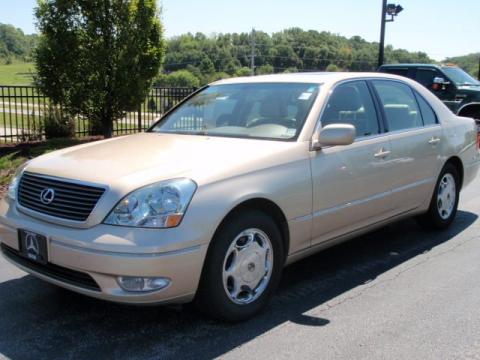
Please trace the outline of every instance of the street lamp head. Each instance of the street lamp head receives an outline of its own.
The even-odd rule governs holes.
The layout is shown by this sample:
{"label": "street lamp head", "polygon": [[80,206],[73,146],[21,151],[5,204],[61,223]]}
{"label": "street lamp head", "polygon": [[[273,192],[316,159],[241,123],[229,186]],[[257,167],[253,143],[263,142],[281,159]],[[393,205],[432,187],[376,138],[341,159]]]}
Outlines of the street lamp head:
{"label": "street lamp head", "polygon": [[403,12],[403,7],[400,5],[392,4],[388,4],[386,8],[386,13],[391,16],[397,16],[402,10]]}
{"label": "street lamp head", "polygon": [[390,15],[395,15],[396,7],[396,5],[394,4],[388,4],[386,10],[387,14]]}

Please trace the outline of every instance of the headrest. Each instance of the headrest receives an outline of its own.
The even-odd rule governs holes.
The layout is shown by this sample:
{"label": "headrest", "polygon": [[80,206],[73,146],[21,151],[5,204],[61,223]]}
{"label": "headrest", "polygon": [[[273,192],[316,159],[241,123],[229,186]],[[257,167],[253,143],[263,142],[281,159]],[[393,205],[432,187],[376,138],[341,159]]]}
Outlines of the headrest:
{"label": "headrest", "polygon": [[286,103],[282,101],[282,97],[277,95],[271,95],[263,100],[259,112],[260,116],[266,118],[282,118],[286,117],[288,113]]}
{"label": "headrest", "polygon": [[329,102],[329,109],[332,111],[355,111],[359,110],[362,106],[362,102],[359,95],[357,91],[354,87],[350,86],[342,86],[337,88],[334,93]]}

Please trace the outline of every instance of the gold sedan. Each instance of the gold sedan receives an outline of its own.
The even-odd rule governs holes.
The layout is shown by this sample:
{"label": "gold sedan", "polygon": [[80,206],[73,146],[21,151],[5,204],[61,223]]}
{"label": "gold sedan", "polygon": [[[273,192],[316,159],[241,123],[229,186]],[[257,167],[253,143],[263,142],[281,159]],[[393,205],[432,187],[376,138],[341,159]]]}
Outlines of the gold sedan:
{"label": "gold sedan", "polygon": [[312,253],[404,217],[415,215],[423,226],[446,228],[455,218],[460,190],[476,176],[480,159],[474,120],[455,116],[429,91],[411,80],[385,74],[321,73],[275,75],[232,79],[216,82],[194,94],[166,114],[147,132],[64,149],[34,159],[20,169],[10,185],[8,196],[0,202],[0,231],[1,251],[8,260],[37,277],[74,291],[101,299],[136,304],[195,302],[200,309],[219,319],[238,321],[251,317],[264,307],[277,287],[283,267]]}

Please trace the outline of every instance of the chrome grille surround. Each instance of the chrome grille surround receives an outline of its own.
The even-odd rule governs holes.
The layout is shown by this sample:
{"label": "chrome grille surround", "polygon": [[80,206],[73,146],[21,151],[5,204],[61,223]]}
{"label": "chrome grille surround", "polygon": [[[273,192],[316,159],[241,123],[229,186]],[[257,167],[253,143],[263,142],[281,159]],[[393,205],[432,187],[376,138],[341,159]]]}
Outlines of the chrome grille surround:
{"label": "chrome grille surround", "polygon": [[[18,189],[17,197],[19,205],[24,208],[35,212],[41,214],[56,218],[77,222],[85,222],[88,218],[102,196],[106,189],[102,187],[89,185],[73,180],[57,178],[39,174],[24,172],[21,177]],[[41,202],[41,193],[47,189],[52,189],[54,193],[53,201],[47,204]]]}

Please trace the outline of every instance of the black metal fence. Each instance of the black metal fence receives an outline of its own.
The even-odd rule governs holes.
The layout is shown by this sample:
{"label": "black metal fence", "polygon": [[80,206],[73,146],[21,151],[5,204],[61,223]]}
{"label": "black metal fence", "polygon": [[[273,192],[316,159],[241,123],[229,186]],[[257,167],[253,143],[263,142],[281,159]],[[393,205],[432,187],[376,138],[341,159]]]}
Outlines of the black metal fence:
{"label": "black metal fence", "polygon": [[[42,139],[45,137],[44,122],[45,117],[51,109],[51,104],[48,98],[41,94],[35,86],[14,86],[0,85],[0,143],[19,142]],[[195,88],[175,88],[153,87],[143,102],[136,111],[126,113],[125,117],[114,122],[114,135],[134,133],[145,130],[167,110],[193,92]],[[92,124],[88,119],[77,117],[74,119],[75,125],[75,135],[80,137],[92,135]]]}

